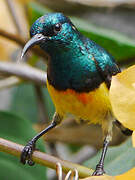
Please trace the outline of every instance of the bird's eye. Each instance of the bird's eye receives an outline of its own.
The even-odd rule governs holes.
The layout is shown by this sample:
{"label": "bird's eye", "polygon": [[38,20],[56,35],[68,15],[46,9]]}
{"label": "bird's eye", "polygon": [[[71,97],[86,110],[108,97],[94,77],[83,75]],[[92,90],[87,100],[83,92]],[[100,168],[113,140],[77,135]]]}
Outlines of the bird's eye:
{"label": "bird's eye", "polygon": [[55,24],[54,29],[55,34],[56,33],[60,31],[62,26],[60,23],[56,23],[58,24]]}

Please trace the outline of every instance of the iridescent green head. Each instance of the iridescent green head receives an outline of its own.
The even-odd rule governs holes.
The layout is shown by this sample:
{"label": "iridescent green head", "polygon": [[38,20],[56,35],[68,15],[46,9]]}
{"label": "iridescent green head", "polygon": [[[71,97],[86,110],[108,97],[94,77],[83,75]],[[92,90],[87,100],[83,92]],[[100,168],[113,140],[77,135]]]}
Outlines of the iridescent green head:
{"label": "iridescent green head", "polygon": [[30,35],[32,39],[27,43],[24,49],[23,54],[32,46],[36,44],[39,44],[41,47],[42,48],[48,52],[48,50],[50,55],[51,46],[53,49],[58,48],[56,49],[61,49],[61,47],[68,47],[72,43],[74,38],[74,34],[78,35],[77,34],[79,33],[68,17],[65,16],[61,13],[50,13],[41,17],[35,21],[30,30]]}

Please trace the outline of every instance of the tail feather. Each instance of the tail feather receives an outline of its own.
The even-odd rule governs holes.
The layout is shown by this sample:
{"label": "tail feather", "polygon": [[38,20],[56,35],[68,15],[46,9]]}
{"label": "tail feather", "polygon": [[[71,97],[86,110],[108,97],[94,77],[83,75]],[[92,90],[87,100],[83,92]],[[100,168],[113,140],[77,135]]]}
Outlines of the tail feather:
{"label": "tail feather", "polygon": [[117,127],[120,128],[122,133],[127,136],[131,136],[133,131],[129,130],[131,129],[126,128],[117,120],[114,121],[114,122]]}

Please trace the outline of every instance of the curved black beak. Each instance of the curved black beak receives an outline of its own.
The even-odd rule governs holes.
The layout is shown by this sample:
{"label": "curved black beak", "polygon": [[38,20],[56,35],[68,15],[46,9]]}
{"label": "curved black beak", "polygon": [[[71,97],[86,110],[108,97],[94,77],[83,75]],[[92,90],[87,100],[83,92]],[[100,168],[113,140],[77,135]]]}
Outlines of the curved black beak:
{"label": "curved black beak", "polygon": [[46,41],[46,40],[48,37],[41,34],[37,34],[34,36],[27,42],[22,51],[21,58],[22,59],[28,50],[35,45],[36,45],[42,42]]}

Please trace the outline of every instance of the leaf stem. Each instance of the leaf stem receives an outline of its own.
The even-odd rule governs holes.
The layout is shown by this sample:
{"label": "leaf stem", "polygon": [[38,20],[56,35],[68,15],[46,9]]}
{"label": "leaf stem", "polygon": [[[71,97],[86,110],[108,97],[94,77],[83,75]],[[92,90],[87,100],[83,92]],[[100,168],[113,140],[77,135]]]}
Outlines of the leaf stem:
{"label": "leaf stem", "polygon": [[[76,169],[78,171],[79,175],[80,178],[84,178],[90,176],[93,172],[93,170],[83,166],[68,161],[62,160],[53,156],[47,154],[42,152],[36,151],[34,151],[32,158],[34,161],[35,162],[41,165],[46,166],[48,167],[56,170],[56,164],[59,162],[62,166],[63,171],[66,173],[70,170],[74,171]],[[3,152],[10,154],[19,158],[23,148],[23,146],[10,141],[6,140],[2,138],[0,138],[0,151]]]}

